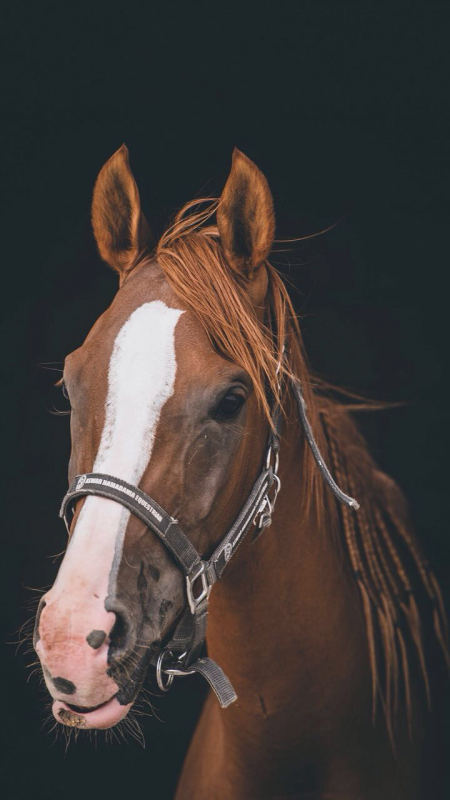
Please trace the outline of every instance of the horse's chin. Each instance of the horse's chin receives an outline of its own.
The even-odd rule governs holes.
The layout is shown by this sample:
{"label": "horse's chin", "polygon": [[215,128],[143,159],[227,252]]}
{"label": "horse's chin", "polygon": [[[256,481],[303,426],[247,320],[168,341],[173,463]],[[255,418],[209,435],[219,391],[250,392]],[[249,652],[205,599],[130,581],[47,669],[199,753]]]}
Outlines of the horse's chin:
{"label": "horse's chin", "polygon": [[56,720],[66,726],[87,730],[98,729],[107,729],[112,727],[121,721],[127,715],[133,704],[131,703],[124,705],[120,704],[116,696],[113,696],[107,701],[98,706],[87,709],[77,706],[73,706],[60,700],[54,700],[52,708],[53,714]]}

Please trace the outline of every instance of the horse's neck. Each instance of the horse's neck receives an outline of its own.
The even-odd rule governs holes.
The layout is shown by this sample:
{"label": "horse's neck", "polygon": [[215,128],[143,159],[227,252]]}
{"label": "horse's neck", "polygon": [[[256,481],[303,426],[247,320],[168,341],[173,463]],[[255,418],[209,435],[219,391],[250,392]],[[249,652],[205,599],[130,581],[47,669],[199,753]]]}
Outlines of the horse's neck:
{"label": "horse's neck", "polygon": [[208,629],[208,648],[210,656],[220,664],[233,683],[239,698],[232,714],[223,714],[223,723],[238,727],[241,735],[262,715],[268,723],[264,728],[269,736],[273,735],[272,722],[286,737],[292,737],[292,726],[286,724],[286,713],[295,727],[296,736],[310,735],[312,722],[316,730],[344,712],[350,689],[355,692],[355,681],[362,681],[361,691],[369,697],[369,673],[360,662],[365,660],[364,631],[356,593],[343,563],[343,555],[329,530],[318,529],[317,524],[302,519],[301,449],[296,421],[292,422],[283,436],[280,463],[281,490],[271,526],[253,544],[249,533],[239,552],[212,593]]}

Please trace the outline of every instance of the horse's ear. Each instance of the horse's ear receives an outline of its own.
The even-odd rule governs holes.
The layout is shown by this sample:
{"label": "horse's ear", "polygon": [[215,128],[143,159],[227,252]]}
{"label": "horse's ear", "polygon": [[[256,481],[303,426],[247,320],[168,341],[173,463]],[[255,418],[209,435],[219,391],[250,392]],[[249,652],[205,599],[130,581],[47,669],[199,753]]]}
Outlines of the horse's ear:
{"label": "horse's ear", "polygon": [[223,191],[217,211],[217,224],[224,253],[231,267],[248,281],[247,286],[248,292],[254,304],[260,306],[264,299],[267,289],[267,272],[264,265],[273,244],[275,229],[275,222],[272,197],[266,178],[254,163],[235,147],[233,154],[231,171]]}
{"label": "horse's ear", "polygon": [[136,264],[138,257],[150,249],[154,242],[150,229],[140,207],[139,192],[129,165],[128,148],[123,144],[104,165],[99,174],[94,188],[92,206],[92,223],[95,237],[100,255],[107,263],[121,274],[122,280]]}

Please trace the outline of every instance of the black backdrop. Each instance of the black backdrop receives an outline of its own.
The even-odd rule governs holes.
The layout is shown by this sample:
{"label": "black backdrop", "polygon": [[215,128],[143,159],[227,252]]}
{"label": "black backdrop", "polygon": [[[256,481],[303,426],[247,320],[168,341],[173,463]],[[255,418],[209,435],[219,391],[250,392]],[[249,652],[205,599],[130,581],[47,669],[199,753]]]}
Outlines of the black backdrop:
{"label": "black backdrop", "polygon": [[[5,639],[14,640],[16,627],[30,615],[25,606],[32,595],[25,587],[51,585],[58,565],[47,557],[64,549],[65,534],[56,514],[65,486],[69,445],[68,420],[48,413],[63,402],[52,386],[65,354],[78,345],[116,290],[115,276],[99,261],[90,231],[89,209],[92,187],[100,166],[124,140],[128,144],[145,211],[157,234],[176,208],[195,195],[220,191],[229,169],[232,148],[237,145],[264,170],[274,193],[279,237],[304,235],[341,221],[331,232],[273,257],[290,280],[313,367],[333,380],[380,398],[407,401],[407,406],[361,420],[379,464],[397,479],[410,498],[419,535],[442,582],[449,581],[449,552],[446,513],[446,445],[447,397],[444,384],[447,322],[448,114],[446,76],[449,27],[446,3],[262,2],[245,4],[190,2],[147,4],[16,2],[4,13],[2,59],[4,138],[2,265],[5,307],[2,317],[3,422],[2,581]],[[2,665],[2,726],[8,798],[50,800],[125,796],[146,790],[148,797],[170,798],[203,692],[195,680],[155,703],[164,722],[144,719],[145,746],[81,742],[68,748],[40,730],[47,713],[36,677],[26,684],[26,659],[6,645]]]}

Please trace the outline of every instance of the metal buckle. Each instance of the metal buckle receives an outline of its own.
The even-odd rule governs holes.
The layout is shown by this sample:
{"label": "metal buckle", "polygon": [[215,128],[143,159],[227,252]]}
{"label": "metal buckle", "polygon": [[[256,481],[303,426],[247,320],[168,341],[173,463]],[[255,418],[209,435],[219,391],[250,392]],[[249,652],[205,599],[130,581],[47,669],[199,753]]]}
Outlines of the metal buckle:
{"label": "metal buckle", "polygon": [[256,514],[253,522],[257,529],[259,531],[271,524],[272,517],[273,505],[270,501],[268,494],[265,494],[260,505]]}
{"label": "metal buckle", "polygon": [[[277,497],[281,487],[281,482],[276,472],[273,475],[273,483],[272,488],[274,487],[273,496],[271,500],[268,492],[264,495],[259,506],[254,518],[253,523],[256,527],[257,531],[255,539],[264,528],[270,526],[272,521],[272,517]],[[276,454],[276,461],[275,468],[278,469],[278,454]],[[269,448],[269,457],[271,453],[271,448]]]}
{"label": "metal buckle", "polygon": [[[211,590],[211,585],[209,584],[206,572],[206,567],[207,565],[203,560],[199,566],[198,570],[192,575],[186,576],[187,595],[190,609],[193,615],[196,613],[197,609],[202,602],[208,600]],[[201,579],[202,587],[201,593],[198,597],[194,597],[193,590],[194,583],[200,578]]]}
{"label": "metal buckle", "polygon": [[[279,465],[279,439],[278,444],[275,450],[270,443],[266,452],[265,467],[266,471],[272,470],[272,485],[263,497],[254,519],[254,524],[257,530],[254,537],[255,539],[263,529],[271,525],[273,512],[279,491],[281,487],[281,482],[278,475]],[[277,376],[281,368],[282,357],[278,363],[277,372]],[[271,499],[269,495],[273,488],[273,494]],[[284,347],[283,345],[282,358],[284,353]]]}

